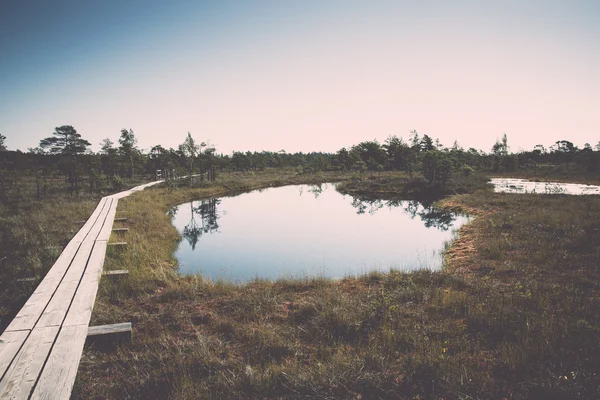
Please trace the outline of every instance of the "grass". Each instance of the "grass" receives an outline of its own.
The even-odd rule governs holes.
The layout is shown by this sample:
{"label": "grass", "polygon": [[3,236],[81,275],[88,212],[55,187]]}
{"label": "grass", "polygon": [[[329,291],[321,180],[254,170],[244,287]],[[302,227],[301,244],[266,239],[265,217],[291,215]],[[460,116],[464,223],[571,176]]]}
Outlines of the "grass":
{"label": "grass", "polygon": [[[130,269],[130,277],[118,281],[102,280],[92,324],[132,321],[135,340],[112,351],[90,348],[83,353],[73,398],[440,398],[600,398],[600,269],[600,198],[594,196],[495,194],[477,178],[467,193],[441,199],[441,206],[477,215],[471,224],[461,227],[459,238],[447,249],[447,268],[439,272],[426,271],[378,273],[337,281],[322,279],[255,281],[241,286],[207,281],[199,277],[178,277],[172,253],[180,239],[165,213],[169,206],[207,196],[275,185],[341,180],[347,175],[298,175],[292,172],[268,171],[221,176],[217,182],[196,188],[157,188],[134,194],[127,202],[128,249],[110,249],[106,269]],[[390,198],[403,191],[404,177],[387,176]]]}
{"label": "grass", "polygon": [[130,279],[115,283],[103,281],[93,323],[134,322],[134,341],[110,354],[94,348],[85,351],[74,393],[74,398],[577,398],[598,398],[600,383],[597,373],[600,365],[600,299],[598,262],[600,253],[600,199],[592,197],[496,194],[487,189],[442,200],[445,207],[467,210],[479,216],[462,229],[460,239],[447,251],[448,267],[442,272],[376,273],[339,281],[321,279],[258,281],[239,286],[204,280],[200,277],[177,277],[171,255],[178,239],[165,214],[168,205],[228,190],[267,185],[272,176],[251,176],[251,183],[221,184],[193,190],[152,190],[133,196],[127,206],[132,217],[131,248],[110,258],[115,267],[124,265],[133,271]]}

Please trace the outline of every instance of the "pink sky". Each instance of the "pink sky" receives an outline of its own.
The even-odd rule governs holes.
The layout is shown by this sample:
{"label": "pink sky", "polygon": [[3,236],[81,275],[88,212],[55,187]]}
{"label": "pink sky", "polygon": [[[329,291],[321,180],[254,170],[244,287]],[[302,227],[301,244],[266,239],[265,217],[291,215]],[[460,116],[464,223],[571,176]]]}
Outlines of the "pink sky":
{"label": "pink sky", "polygon": [[161,16],[159,25],[147,15],[133,28],[96,50],[86,44],[109,42],[103,29],[88,38],[67,66],[55,60],[46,66],[9,74],[28,50],[26,42],[12,57],[18,57],[0,65],[14,80],[0,81],[9,88],[0,104],[0,132],[6,136],[9,148],[35,147],[59,125],[71,124],[98,149],[100,141],[107,136],[116,142],[121,128],[133,128],[142,149],[158,144],[177,148],[189,130],[197,140],[209,140],[221,152],[244,150],[331,151],[375,138],[382,141],[390,134],[406,137],[412,128],[438,138],[448,146],[456,139],[463,146],[487,150],[506,131],[512,150],[529,149],[539,143],[547,146],[560,139],[595,145],[600,139],[600,11],[597,2],[581,1],[485,2],[424,2],[416,5],[408,2],[279,2],[261,1],[251,8],[245,2],[230,1],[228,7],[209,9],[188,4]]}

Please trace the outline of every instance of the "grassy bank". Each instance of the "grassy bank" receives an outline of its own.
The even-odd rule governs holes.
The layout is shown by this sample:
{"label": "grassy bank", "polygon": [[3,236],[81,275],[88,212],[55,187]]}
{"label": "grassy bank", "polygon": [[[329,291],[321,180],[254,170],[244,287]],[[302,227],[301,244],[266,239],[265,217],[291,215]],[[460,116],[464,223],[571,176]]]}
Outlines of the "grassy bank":
{"label": "grassy bank", "polygon": [[367,178],[347,180],[337,187],[340,192],[349,194],[387,199],[392,198],[400,198],[404,200],[436,200],[446,196],[458,194],[472,193],[487,187],[488,177],[484,174],[478,172],[468,176],[460,175],[453,176],[445,186],[431,185],[419,174],[410,177],[408,173],[388,173],[381,176],[376,176]]}
{"label": "grassy bank", "polygon": [[107,268],[129,268],[132,276],[117,283],[104,280],[93,318],[95,324],[133,321],[134,341],[110,353],[91,348],[85,352],[76,383],[74,398],[474,398],[598,398],[600,296],[598,262],[600,258],[600,199],[593,197],[495,194],[486,189],[445,199],[443,205],[479,214],[447,253],[449,266],[445,271],[377,274],[338,281],[319,279],[270,282],[258,281],[241,286],[209,282],[197,277],[179,278],[171,255],[179,238],[165,213],[168,206],[218,193],[274,184],[302,183],[316,178],[258,174],[237,176],[202,188],[177,190],[155,189],[134,195],[126,204],[131,219],[128,250],[110,255]]}

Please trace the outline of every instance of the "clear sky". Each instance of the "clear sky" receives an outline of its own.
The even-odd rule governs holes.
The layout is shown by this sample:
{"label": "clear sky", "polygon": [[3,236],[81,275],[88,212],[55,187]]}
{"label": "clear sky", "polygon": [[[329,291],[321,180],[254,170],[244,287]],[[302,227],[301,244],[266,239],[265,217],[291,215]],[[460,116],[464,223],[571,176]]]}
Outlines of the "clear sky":
{"label": "clear sky", "polygon": [[98,151],[101,140],[107,137],[116,142],[122,128],[133,128],[141,148],[148,149],[155,144],[176,148],[190,131],[195,139],[212,142],[220,153],[241,150],[331,151],[374,138],[382,141],[391,134],[406,137],[412,128],[438,138],[448,146],[456,139],[463,146],[487,150],[506,131],[513,151],[566,138],[579,146],[600,141],[600,0],[592,0],[380,1],[326,0],[237,0],[194,1],[116,0],[91,1],[71,0],[0,0],[0,133],[6,135],[8,149],[35,147],[59,125],[73,125]]}

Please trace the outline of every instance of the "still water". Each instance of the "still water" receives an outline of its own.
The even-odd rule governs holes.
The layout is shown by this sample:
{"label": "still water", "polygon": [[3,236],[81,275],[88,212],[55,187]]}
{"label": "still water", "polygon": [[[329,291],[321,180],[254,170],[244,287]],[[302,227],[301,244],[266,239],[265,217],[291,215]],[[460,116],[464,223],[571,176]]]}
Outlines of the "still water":
{"label": "still water", "polygon": [[596,195],[600,194],[600,186],[570,183],[544,182],[537,182],[524,179],[506,178],[492,178],[490,183],[494,185],[495,192],[516,193],[558,194],[583,195]]}
{"label": "still water", "polygon": [[298,185],[264,189],[229,197],[222,197],[182,204],[170,210],[172,222],[183,237],[175,254],[182,274],[200,274],[209,279],[242,282],[252,280],[256,277],[270,279],[319,276],[337,278],[366,273],[374,270],[388,271],[392,268],[407,270],[424,268],[441,269],[444,244],[453,238],[454,230],[469,221],[467,217],[454,214],[414,201],[373,201],[340,194],[332,183],[319,185]]}

